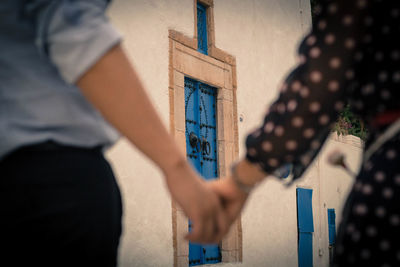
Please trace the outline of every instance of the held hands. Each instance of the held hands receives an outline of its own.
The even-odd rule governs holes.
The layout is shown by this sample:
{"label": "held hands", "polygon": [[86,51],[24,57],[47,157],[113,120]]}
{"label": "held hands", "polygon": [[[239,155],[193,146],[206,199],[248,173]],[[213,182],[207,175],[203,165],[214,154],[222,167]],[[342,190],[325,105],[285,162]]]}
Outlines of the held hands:
{"label": "held hands", "polygon": [[[236,181],[230,176],[209,182],[206,182],[196,174],[196,173],[186,161],[170,171],[166,172],[166,181],[172,197],[183,210],[193,224],[193,230],[185,238],[192,242],[208,244],[217,243],[226,235],[230,227],[238,217],[242,210],[248,197],[248,193],[244,192],[238,185],[238,181]],[[238,170],[240,175],[249,175],[246,177],[255,180],[260,180],[265,177],[265,173],[261,172],[246,161],[243,161],[238,164]]]}
{"label": "held hands", "polygon": [[[222,219],[220,219],[224,227],[214,238],[218,243],[228,231],[230,227],[238,217],[244,206],[249,194],[245,189],[250,188],[265,178],[266,174],[253,164],[244,159],[236,164],[234,165],[233,172],[230,176],[207,183],[207,187],[217,195],[219,204],[222,205]],[[201,243],[207,243],[207,240],[203,236],[199,235],[194,236],[192,235],[187,238],[192,242]]]}
{"label": "held hands", "polygon": [[192,242],[209,244],[214,243],[218,243],[229,230],[229,221],[218,197],[216,193],[214,193],[204,180],[197,175],[187,162],[183,162],[179,166],[166,173],[166,182],[172,197],[183,210],[187,217],[192,221],[193,225],[192,232],[185,237]]}
{"label": "held hands", "polygon": [[226,217],[225,218],[230,227],[239,216],[244,206],[249,194],[241,190],[233,180],[232,177],[226,177],[210,182],[208,185],[218,196],[223,208]]}
{"label": "held hands", "polygon": [[[212,238],[213,243],[218,243],[227,233],[232,225],[239,215],[247,199],[248,195],[240,190],[230,177],[228,177],[209,182],[206,185],[207,189],[212,191],[211,193],[215,194],[218,199],[218,205],[222,205],[221,212],[218,216],[223,224],[223,229],[219,227],[220,231]],[[197,243],[209,243],[206,236],[190,234],[187,238],[189,241]],[[192,223],[195,225],[195,222]]]}

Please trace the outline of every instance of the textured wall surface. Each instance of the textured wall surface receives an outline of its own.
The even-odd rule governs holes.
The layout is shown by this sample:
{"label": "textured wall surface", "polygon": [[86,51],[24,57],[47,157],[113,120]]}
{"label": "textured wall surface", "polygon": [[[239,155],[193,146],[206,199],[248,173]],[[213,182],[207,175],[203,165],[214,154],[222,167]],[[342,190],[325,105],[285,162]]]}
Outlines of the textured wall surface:
{"label": "textured wall surface", "polygon": [[[310,7],[308,0],[214,0],[215,38],[217,47],[235,56],[237,64],[238,100],[240,154],[244,154],[243,143],[246,133],[259,123],[267,106],[276,96],[279,83],[296,62],[296,50],[302,36],[306,34],[311,22]],[[306,174],[302,180],[287,189],[284,184],[273,179],[269,179],[256,189],[243,213],[243,262],[240,266],[297,266],[297,243],[296,186],[313,189],[314,237],[314,266],[327,266],[328,260],[327,227],[326,208],[336,208],[337,222],[340,218],[340,208],[352,182],[346,173],[327,165],[324,153],[316,161]],[[116,172],[123,196],[124,204],[124,230],[120,248],[120,266],[173,266],[171,202],[160,172],[151,162],[143,157],[137,150],[122,139],[107,154]],[[167,126],[169,121],[168,82],[168,29],[173,29],[193,38],[194,24],[193,0],[115,0],[109,11],[112,23],[120,30],[124,37],[124,45],[152,100]],[[338,147],[344,151],[352,168],[356,169],[359,163],[359,155],[361,148],[353,143],[358,141],[332,138],[325,148]],[[237,264],[220,264],[217,266],[238,266]]]}
{"label": "textured wall surface", "polygon": [[[108,154],[117,174],[124,201],[124,229],[120,249],[120,266],[173,266],[173,261],[171,201],[160,171],[139,152],[124,140],[122,140],[110,150]],[[167,126],[169,121],[168,83],[168,28],[174,28],[192,37],[194,27],[193,23],[194,19],[193,2],[184,0],[118,0],[113,2],[109,12],[112,23],[124,35],[124,46],[130,57],[156,108]]]}

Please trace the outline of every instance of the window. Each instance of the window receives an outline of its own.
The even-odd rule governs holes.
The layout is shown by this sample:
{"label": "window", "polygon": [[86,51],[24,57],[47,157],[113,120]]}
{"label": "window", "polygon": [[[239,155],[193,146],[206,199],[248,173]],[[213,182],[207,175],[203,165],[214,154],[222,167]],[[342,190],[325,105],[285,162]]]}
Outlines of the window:
{"label": "window", "polygon": [[199,3],[197,5],[197,27],[198,47],[198,51],[206,55],[208,55],[208,49],[207,28],[207,8],[203,5]]}

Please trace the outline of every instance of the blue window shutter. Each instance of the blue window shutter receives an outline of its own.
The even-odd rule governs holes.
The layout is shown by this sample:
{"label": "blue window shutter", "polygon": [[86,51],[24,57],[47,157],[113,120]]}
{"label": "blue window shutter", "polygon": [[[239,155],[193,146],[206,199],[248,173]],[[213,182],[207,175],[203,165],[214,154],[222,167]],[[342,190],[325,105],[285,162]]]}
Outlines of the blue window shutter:
{"label": "blue window shutter", "polygon": [[[192,79],[185,77],[185,124],[186,146],[188,160],[205,179],[214,179],[218,177],[217,144],[216,107],[216,101],[217,89]],[[221,255],[219,245],[201,245],[189,242],[189,266],[194,266],[204,264],[221,262]],[[193,147],[190,141],[190,135],[194,135],[200,141]],[[191,222],[189,222],[189,232],[192,227]]]}
{"label": "blue window shutter", "polygon": [[207,29],[207,20],[206,7],[203,5],[198,3],[197,6],[197,25],[198,45],[198,51],[202,53],[207,55],[208,54],[208,50]]}
{"label": "blue window shutter", "polygon": [[313,267],[313,253],[312,234],[314,230],[313,225],[312,202],[312,190],[310,189],[296,188],[297,200],[297,207],[298,229],[298,267]]}
{"label": "blue window shutter", "polygon": [[299,232],[314,232],[313,224],[312,203],[312,190],[310,189],[297,188],[297,198],[298,220],[298,224]]}
{"label": "blue window shutter", "polygon": [[327,210],[328,214],[328,221],[329,239],[329,245],[334,245],[335,243],[336,230],[335,219],[336,215],[335,214],[335,210],[333,209],[329,209]]}
{"label": "blue window shutter", "polygon": [[298,266],[301,267],[311,267],[313,266],[313,262],[312,241],[312,233],[308,233],[302,232],[300,233],[299,234],[298,255]]}

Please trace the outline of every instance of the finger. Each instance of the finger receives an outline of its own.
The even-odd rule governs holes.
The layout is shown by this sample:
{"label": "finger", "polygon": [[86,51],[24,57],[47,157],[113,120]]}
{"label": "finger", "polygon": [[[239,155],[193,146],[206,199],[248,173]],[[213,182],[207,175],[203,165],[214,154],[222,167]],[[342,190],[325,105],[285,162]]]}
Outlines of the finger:
{"label": "finger", "polygon": [[202,242],[206,244],[210,244],[213,243],[217,227],[216,221],[213,217],[215,216],[211,216],[207,218],[203,231],[204,231],[202,236],[203,240]]}
{"label": "finger", "polygon": [[231,223],[231,216],[229,216],[228,211],[230,202],[223,196],[224,185],[219,181],[215,181],[208,184],[209,186],[212,190],[217,196],[220,203],[220,204],[216,209],[215,213],[216,212],[214,217],[216,226],[214,236],[212,241],[213,243],[217,243],[221,241],[221,240],[226,234],[229,230]]}
{"label": "finger", "polygon": [[227,214],[224,210],[219,210],[217,213],[216,220],[217,228],[212,242],[215,243],[216,243],[220,242],[225,235],[226,235],[229,230],[230,226],[230,222],[229,218]]}

